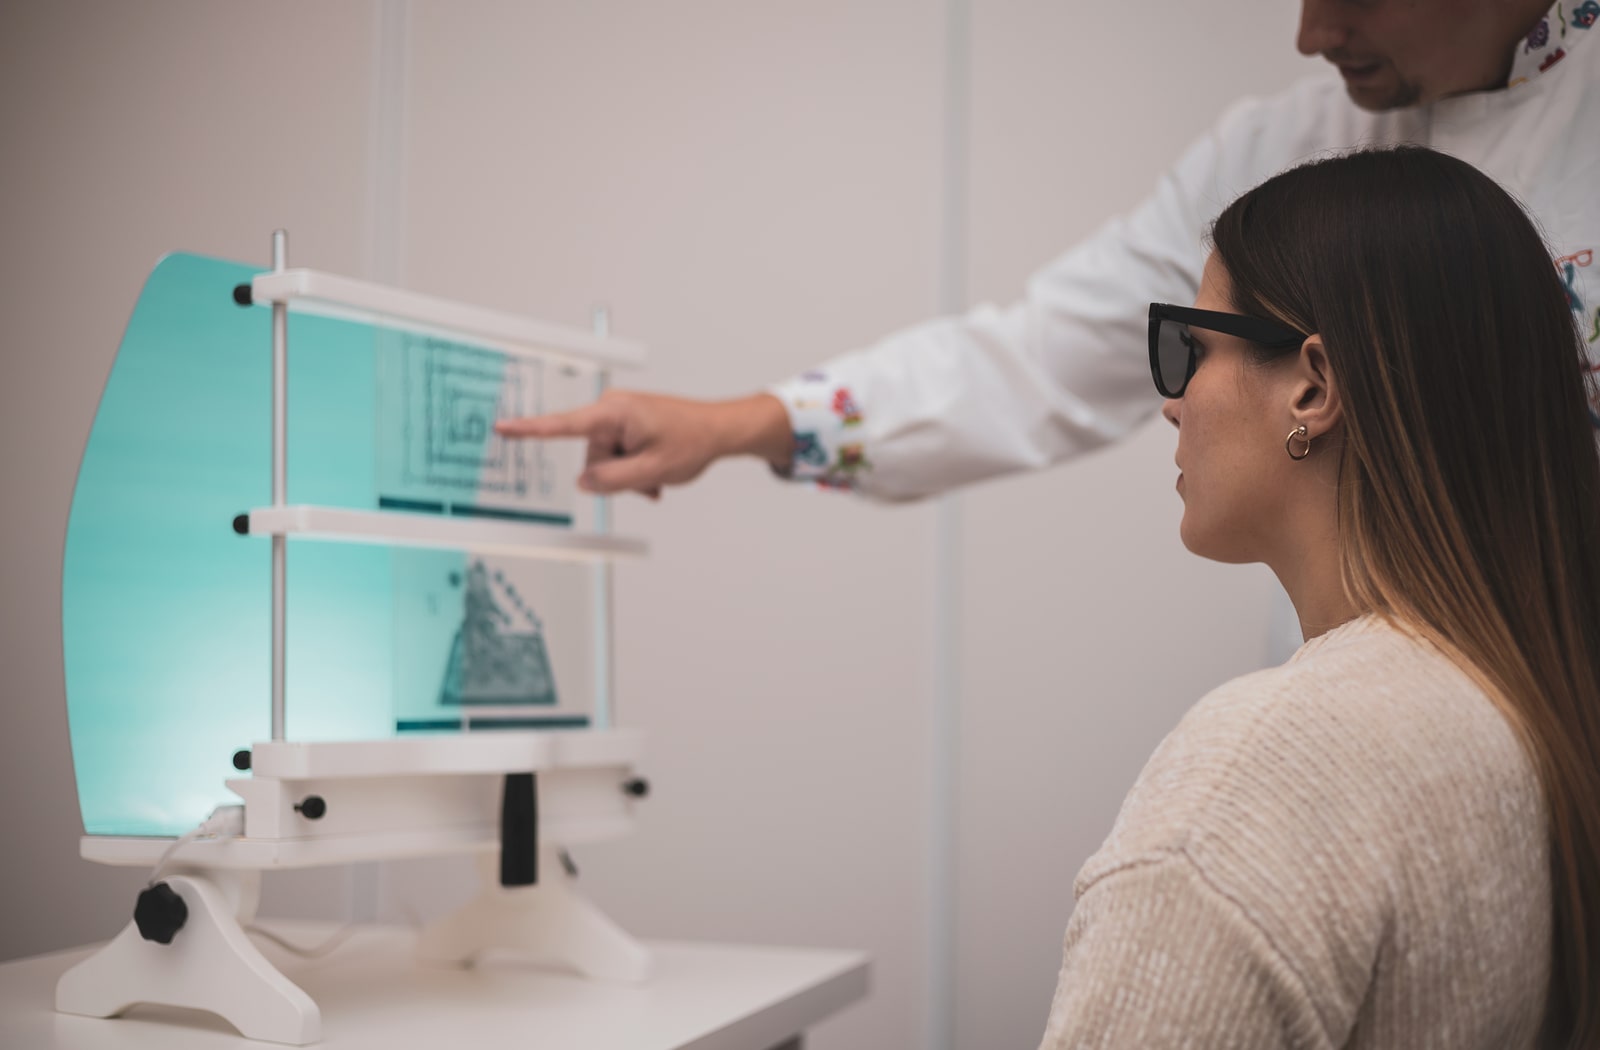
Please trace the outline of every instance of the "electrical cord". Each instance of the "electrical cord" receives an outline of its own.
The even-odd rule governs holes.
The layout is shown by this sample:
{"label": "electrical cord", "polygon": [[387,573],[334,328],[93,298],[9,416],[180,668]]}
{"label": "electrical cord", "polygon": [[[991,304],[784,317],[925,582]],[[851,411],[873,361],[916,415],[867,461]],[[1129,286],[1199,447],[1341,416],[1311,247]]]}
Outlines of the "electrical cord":
{"label": "electrical cord", "polygon": [[241,836],[244,830],[244,806],[240,804],[217,806],[208,817],[198,825],[175,840],[162,855],[152,872],[148,886],[154,887],[173,858],[181,848],[202,838],[232,839]]}
{"label": "electrical cord", "polygon": [[[239,804],[219,806],[200,824],[177,838],[162,854],[150,876],[147,892],[156,890],[163,874],[176,856],[185,846],[202,839],[226,840],[240,837],[244,830],[244,806]],[[309,959],[318,958],[332,952],[356,932],[356,924],[351,923],[339,928],[322,943],[311,947],[304,947],[293,943],[272,931],[254,925],[244,926],[245,931],[271,941],[290,953]],[[182,925],[188,909],[182,909],[182,914],[163,924],[161,943],[169,943],[173,935]]]}
{"label": "electrical cord", "polygon": [[308,959],[319,958],[330,953],[341,945],[357,932],[358,926],[354,923],[348,923],[338,929],[320,944],[310,947],[304,947],[293,943],[274,932],[259,926],[253,925],[244,927],[247,933],[259,936],[276,944],[285,950],[297,956]]}
{"label": "electrical cord", "polygon": [[144,940],[168,945],[188,921],[188,906],[169,884],[161,880],[162,875],[181,848],[203,837],[232,839],[241,835],[244,829],[244,806],[236,804],[217,807],[202,823],[180,836],[163,852],[151,874],[146,888],[138,895],[134,909],[134,922]]}

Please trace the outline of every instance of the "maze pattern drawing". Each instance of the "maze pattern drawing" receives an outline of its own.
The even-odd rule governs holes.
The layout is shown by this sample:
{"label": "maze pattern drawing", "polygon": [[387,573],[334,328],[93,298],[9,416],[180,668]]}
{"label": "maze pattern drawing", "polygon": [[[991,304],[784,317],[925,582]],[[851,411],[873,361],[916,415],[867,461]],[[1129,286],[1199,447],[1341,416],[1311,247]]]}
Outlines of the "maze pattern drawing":
{"label": "maze pattern drawing", "polygon": [[421,485],[445,498],[476,500],[489,496],[517,498],[549,496],[553,487],[552,469],[535,443],[506,441],[492,433],[495,419],[542,412],[542,361],[510,358],[506,355],[407,333],[400,353],[402,364],[397,404],[403,460],[400,481],[409,490]]}

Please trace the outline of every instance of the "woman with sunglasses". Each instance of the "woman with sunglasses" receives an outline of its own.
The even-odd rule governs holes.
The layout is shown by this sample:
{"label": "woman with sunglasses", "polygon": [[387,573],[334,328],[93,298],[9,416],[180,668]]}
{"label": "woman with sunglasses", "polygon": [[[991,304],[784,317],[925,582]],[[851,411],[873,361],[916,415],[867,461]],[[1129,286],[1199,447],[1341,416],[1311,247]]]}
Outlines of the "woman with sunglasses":
{"label": "woman with sunglasses", "polygon": [[1221,213],[1195,308],[1151,306],[1149,357],[1166,418],[1176,426],[1183,541],[1192,552],[1224,562],[1266,562],[1292,597],[1307,642],[1285,666],[1240,678],[1203,698],[1155,753],[1128,797],[1110,838],[1081,871],[1045,1047],[1600,1047],[1600,473],[1577,332],[1546,247],[1515,201],[1466,163],[1418,147],[1354,153],[1291,170],[1249,192]]}

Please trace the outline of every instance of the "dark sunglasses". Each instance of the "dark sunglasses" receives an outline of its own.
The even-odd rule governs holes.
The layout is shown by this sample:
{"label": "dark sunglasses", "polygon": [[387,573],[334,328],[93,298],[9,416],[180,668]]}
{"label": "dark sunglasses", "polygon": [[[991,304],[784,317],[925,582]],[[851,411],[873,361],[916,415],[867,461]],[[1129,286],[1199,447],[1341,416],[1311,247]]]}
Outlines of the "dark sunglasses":
{"label": "dark sunglasses", "polygon": [[1160,395],[1170,399],[1180,398],[1196,368],[1196,343],[1189,329],[1195,328],[1237,337],[1271,349],[1286,349],[1299,346],[1307,337],[1304,333],[1275,321],[1242,315],[1196,309],[1152,302],[1149,311],[1149,353],[1152,376]]}

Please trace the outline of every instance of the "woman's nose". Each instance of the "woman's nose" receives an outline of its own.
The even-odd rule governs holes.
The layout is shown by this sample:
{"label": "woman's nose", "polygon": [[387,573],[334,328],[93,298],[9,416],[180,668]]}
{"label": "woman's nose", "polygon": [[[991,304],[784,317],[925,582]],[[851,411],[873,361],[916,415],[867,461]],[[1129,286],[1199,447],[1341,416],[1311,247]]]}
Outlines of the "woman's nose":
{"label": "woman's nose", "polygon": [[1165,399],[1162,406],[1161,415],[1176,428],[1180,425],[1182,399]]}

